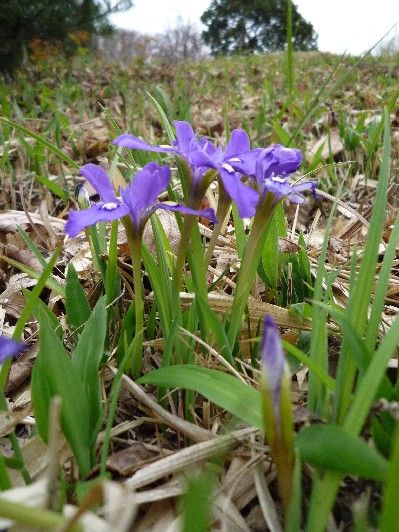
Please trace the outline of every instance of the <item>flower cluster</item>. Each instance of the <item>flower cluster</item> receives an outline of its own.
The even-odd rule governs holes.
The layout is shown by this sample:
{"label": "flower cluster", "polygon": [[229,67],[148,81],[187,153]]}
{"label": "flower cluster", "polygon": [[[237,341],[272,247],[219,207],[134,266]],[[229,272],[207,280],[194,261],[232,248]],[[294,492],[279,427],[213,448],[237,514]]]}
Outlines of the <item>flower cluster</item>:
{"label": "flower cluster", "polygon": [[[123,134],[114,141],[115,145],[133,149],[169,154],[177,156],[184,160],[190,169],[190,198],[195,206],[205,192],[203,185],[204,176],[213,169],[218,177],[221,186],[228,197],[236,203],[240,216],[244,218],[253,217],[269,192],[273,195],[276,203],[282,199],[286,198],[295,203],[303,203],[302,192],[308,190],[315,191],[316,181],[311,181],[295,184],[290,183],[290,175],[297,170],[302,161],[301,151],[275,144],[265,149],[259,148],[251,148],[249,137],[244,130],[233,130],[226,148],[217,147],[204,137],[197,137],[189,123],[182,121],[175,121],[176,137],[171,146],[153,146],[131,134]],[[169,166],[161,166],[153,162],[148,164],[134,177],[129,185],[120,191],[120,197],[117,197],[110,179],[102,168],[93,164],[87,164],[81,168],[81,173],[92,185],[100,196],[100,202],[96,203],[86,210],[70,212],[65,229],[70,236],[76,236],[81,230],[98,222],[112,221],[129,215],[136,233],[141,234],[145,224],[152,212],[159,208],[208,218],[211,222],[217,222],[213,209],[197,210],[184,205],[158,202],[158,195],[166,189],[171,179]]]}

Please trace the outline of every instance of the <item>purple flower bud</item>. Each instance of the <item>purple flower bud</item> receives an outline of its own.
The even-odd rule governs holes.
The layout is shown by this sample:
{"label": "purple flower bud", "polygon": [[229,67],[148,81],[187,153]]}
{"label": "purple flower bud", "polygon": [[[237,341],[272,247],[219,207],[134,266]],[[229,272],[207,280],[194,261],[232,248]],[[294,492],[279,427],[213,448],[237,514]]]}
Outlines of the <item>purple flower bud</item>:
{"label": "purple flower bud", "polygon": [[7,359],[11,357],[17,356],[19,354],[24,350],[25,346],[24,342],[18,342],[12,339],[5,337],[3,334],[0,338],[0,365]]}
{"label": "purple flower bud", "polygon": [[260,348],[263,374],[266,387],[271,397],[274,414],[278,421],[280,418],[280,403],[282,383],[283,379],[286,374],[286,363],[279,332],[276,324],[271,316],[265,316],[263,323],[263,333],[262,342]]}

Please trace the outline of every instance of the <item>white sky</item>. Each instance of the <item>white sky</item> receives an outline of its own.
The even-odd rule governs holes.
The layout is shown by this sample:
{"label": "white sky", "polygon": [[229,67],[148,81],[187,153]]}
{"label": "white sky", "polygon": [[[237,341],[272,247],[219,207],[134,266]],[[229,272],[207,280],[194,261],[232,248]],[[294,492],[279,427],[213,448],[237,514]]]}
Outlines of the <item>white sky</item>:
{"label": "white sky", "polygon": [[[313,24],[315,31],[319,34],[318,45],[320,50],[341,53],[359,54],[365,51],[378,41],[399,19],[399,0],[293,0],[302,16]],[[210,0],[135,0],[135,5],[128,12],[117,14],[111,17],[112,22],[118,27],[135,30],[144,33],[160,33],[176,25],[179,17],[185,22],[197,23],[201,30],[200,16],[210,4]],[[399,35],[399,24],[387,38]]]}

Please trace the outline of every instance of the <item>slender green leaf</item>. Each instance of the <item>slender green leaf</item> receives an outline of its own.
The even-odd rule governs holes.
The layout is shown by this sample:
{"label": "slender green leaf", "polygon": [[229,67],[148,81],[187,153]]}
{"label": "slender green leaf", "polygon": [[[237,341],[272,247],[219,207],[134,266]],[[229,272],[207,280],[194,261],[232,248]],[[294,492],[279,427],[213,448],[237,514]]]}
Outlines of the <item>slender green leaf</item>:
{"label": "slender green leaf", "polygon": [[192,365],[175,365],[158,369],[147,374],[139,379],[138,382],[144,384],[151,384],[169,387],[177,387],[185,389],[193,390],[203,395],[209,400],[244,421],[263,430],[263,422],[261,410],[261,397],[258,391],[242,382],[235,377],[213,369],[204,368]]}
{"label": "slender green leaf", "polygon": [[43,268],[47,267],[47,262],[39,250],[36,245],[23,228],[24,227],[17,225],[17,229],[19,233],[28,247],[32,252],[40,263]]}
{"label": "slender green leaf", "polygon": [[[52,329],[51,324],[46,314],[39,311],[39,322],[40,326],[39,349],[37,360],[39,367],[36,371],[35,378],[40,374],[39,380],[32,388],[32,402],[36,408],[36,404],[43,415],[45,409],[48,417],[49,408],[48,399],[59,395],[62,399],[61,424],[64,434],[71,446],[82,476],[87,476],[91,463],[91,445],[92,437],[88,420],[90,416],[90,408],[83,384],[70,357],[56,334]],[[46,441],[48,437],[48,432],[40,432],[41,437]],[[40,386],[45,382],[45,393],[41,392]],[[46,423],[41,423],[42,429]]]}
{"label": "slender green leaf", "polygon": [[79,328],[85,324],[89,318],[91,313],[91,310],[84,290],[80,283],[79,279],[74,266],[71,261],[68,266],[66,278],[66,297],[65,299],[66,313],[68,321],[74,328]]}
{"label": "slender green leaf", "polygon": [[80,165],[72,159],[66,154],[59,149],[41,135],[32,131],[25,127],[3,116],[0,116],[0,120],[4,122],[13,127],[25,135],[30,137],[34,139],[39,143],[47,148],[59,158],[69,165],[73,168],[78,169]]}
{"label": "slender green leaf", "polygon": [[99,372],[99,368],[104,352],[104,347],[107,325],[107,319],[104,296],[97,303],[84,327],[83,331],[80,335],[75,349],[72,356],[73,363],[83,385],[89,405],[90,413],[90,417],[87,421],[91,437],[91,441],[93,444],[96,437],[96,433],[101,415],[101,396]]}
{"label": "slender green leaf", "polygon": [[382,511],[380,523],[380,528],[381,532],[390,532],[398,529],[398,516],[399,494],[399,424],[397,421],[392,442],[392,448],[387,476],[383,494]]}
{"label": "slender green leaf", "polygon": [[[38,321],[39,315],[39,308],[42,312],[46,313],[49,320],[51,324],[53,331],[57,334],[62,342],[63,336],[63,329],[59,319],[49,307],[49,306],[44,303],[40,298],[38,298],[32,310],[33,315]],[[29,290],[23,288],[22,292],[27,303],[31,293]]]}
{"label": "slender green leaf", "polygon": [[320,468],[340,472],[346,475],[351,475],[378,480],[384,480],[388,470],[388,463],[386,459],[360,438],[349,433],[341,427],[336,425],[313,425],[302,430],[296,437],[296,446],[300,452],[302,460]]}
{"label": "slender green leaf", "polygon": [[[378,258],[379,247],[386,217],[387,194],[390,175],[390,156],[391,152],[390,133],[390,120],[386,109],[384,115],[384,130],[383,151],[377,190],[370,221],[371,229],[368,234],[359,271],[354,283],[351,283],[350,297],[347,311],[348,317],[360,337],[364,335],[368,321],[368,311],[374,284],[374,279]],[[337,379],[338,387],[334,402],[334,418],[342,423],[351,400],[352,390],[356,375],[356,365],[351,357],[348,339],[344,338],[337,371]]]}
{"label": "slender green leaf", "polygon": [[160,317],[160,322],[163,336],[167,338],[169,334],[171,325],[170,322],[170,300],[167,296],[169,290],[168,286],[170,280],[166,280],[161,269],[156,262],[153,256],[149,251],[147,247],[143,244],[142,247],[142,257],[145,269],[149,277]]}
{"label": "slender green leaf", "polygon": [[299,451],[296,448],[295,457],[295,463],[293,479],[293,493],[290,506],[289,506],[286,518],[285,528],[285,532],[301,532],[302,510],[302,463]]}
{"label": "slender green leaf", "polygon": [[374,350],[377,339],[379,326],[381,321],[381,317],[385,303],[385,299],[391,275],[391,268],[396,255],[397,244],[399,240],[399,216],[396,221],[390,237],[388,245],[384,255],[382,266],[380,270],[379,277],[374,294],[374,299],[366,330],[365,343],[369,350]]}
{"label": "slender green leaf", "polygon": [[[38,280],[42,277],[42,272],[36,270],[20,262],[0,254],[0,259],[15,267],[32,278]],[[52,290],[59,295],[65,298],[65,287],[56,279],[52,276],[47,276],[45,284],[50,290]]]}
{"label": "slender green leaf", "polygon": [[35,177],[38,181],[50,191],[54,194],[61,199],[66,202],[69,200],[69,195],[67,191],[62,188],[55,182],[44,176],[36,174]]}
{"label": "slender green leaf", "polygon": [[296,346],[287,341],[283,340],[283,346],[286,352],[294,357],[307,367],[329,390],[333,391],[335,388],[335,382],[333,378],[326,372],[321,368],[318,365],[313,359],[308,356]]}
{"label": "slender green leaf", "polygon": [[182,499],[182,532],[204,532],[210,529],[210,524],[212,512],[212,493],[214,489],[214,485],[217,479],[217,473],[216,468],[203,471],[199,474],[189,480],[187,489]]}

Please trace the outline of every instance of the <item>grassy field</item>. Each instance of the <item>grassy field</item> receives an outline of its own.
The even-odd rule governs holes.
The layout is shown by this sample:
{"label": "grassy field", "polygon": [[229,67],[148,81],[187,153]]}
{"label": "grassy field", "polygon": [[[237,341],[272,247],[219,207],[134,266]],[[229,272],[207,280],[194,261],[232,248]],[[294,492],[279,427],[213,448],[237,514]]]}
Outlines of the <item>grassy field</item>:
{"label": "grassy field", "polygon": [[[4,455],[0,462],[0,527],[7,526],[6,517],[28,527],[69,530],[155,530],[274,530],[397,529],[399,454],[397,347],[399,339],[397,249],[398,243],[399,65],[397,57],[344,58],[314,52],[294,54],[293,67],[283,54],[211,59],[194,64],[148,65],[138,59],[130,65],[108,64],[83,53],[69,61],[51,56],[23,69],[12,79],[0,80],[0,325],[5,334],[26,342],[25,352],[12,363],[6,359],[0,371],[2,414],[0,424]],[[283,200],[267,210],[259,205],[253,220],[240,218],[236,206],[224,205],[222,185],[215,181],[218,166],[206,174],[212,182],[203,196],[190,197],[191,170],[187,160],[162,153],[124,149],[111,142],[123,132],[133,133],[152,145],[169,145],[174,135],[173,120],[190,121],[195,132],[224,147],[234,129],[246,129],[253,148],[265,148],[274,143],[302,150],[303,162],[293,179],[317,180],[317,192],[300,205]],[[83,204],[76,192],[83,180],[78,168],[91,162],[108,171],[115,189],[125,187],[149,161],[171,164],[172,178],[160,200],[184,202],[194,209],[214,208],[222,225],[218,228],[203,215],[198,219],[158,210],[140,235],[132,235],[130,222],[98,224],[71,238],[65,238],[64,222],[70,209],[82,209],[99,198],[89,185]],[[274,369],[266,361],[283,353],[288,363],[278,383],[269,381]],[[268,341],[263,316],[270,315],[280,330]],[[276,412],[274,390],[280,393]]]}

